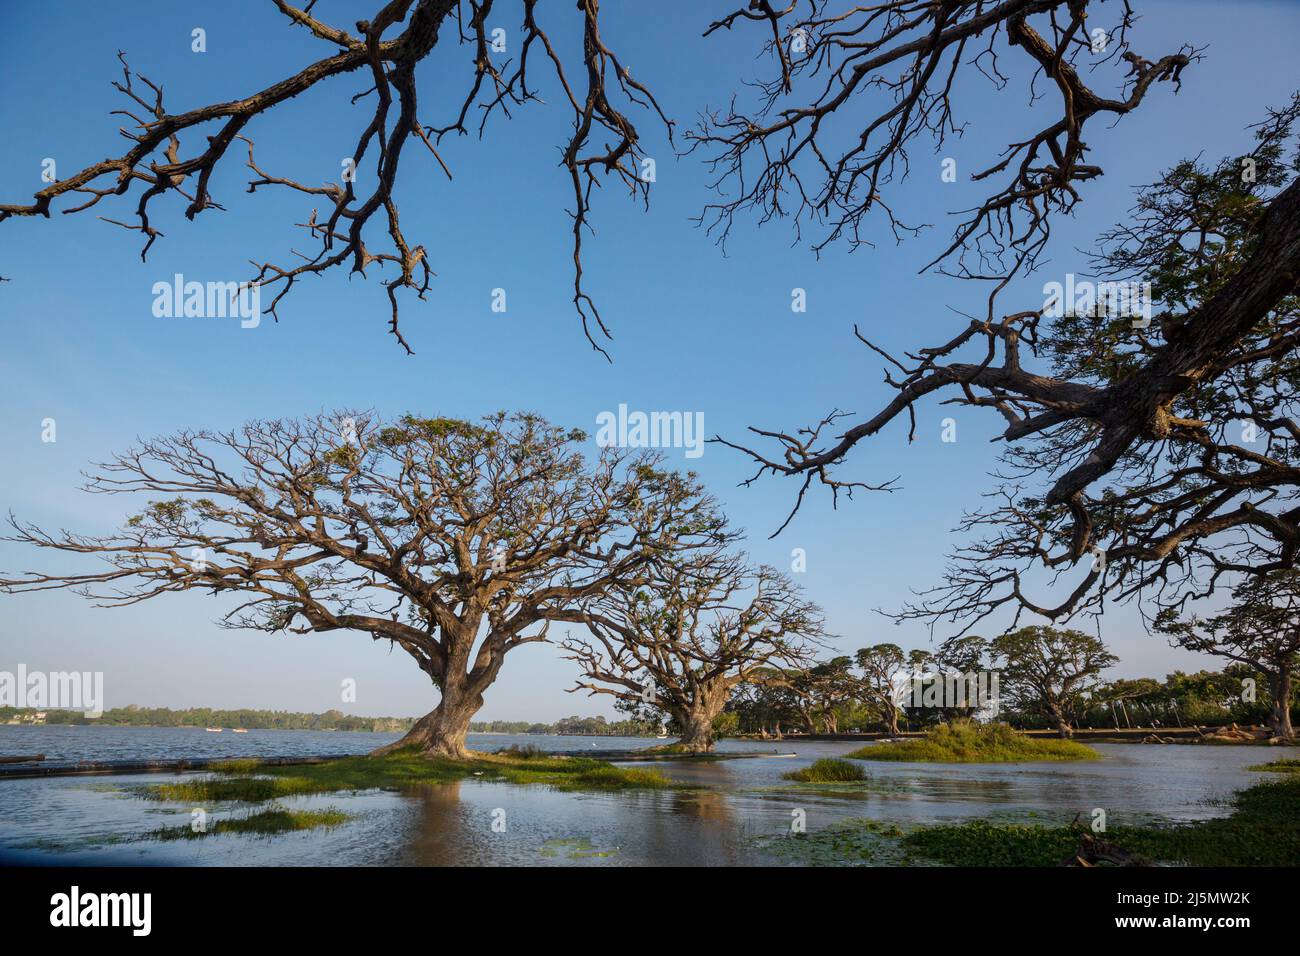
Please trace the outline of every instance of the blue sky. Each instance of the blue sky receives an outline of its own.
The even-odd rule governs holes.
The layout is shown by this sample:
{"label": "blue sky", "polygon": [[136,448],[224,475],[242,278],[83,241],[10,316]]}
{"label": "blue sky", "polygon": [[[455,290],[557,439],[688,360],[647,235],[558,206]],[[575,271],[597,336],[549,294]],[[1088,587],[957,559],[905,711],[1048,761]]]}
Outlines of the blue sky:
{"label": "blue sky", "polygon": [[[386,300],[378,283],[334,274],[299,287],[281,307],[281,322],[243,330],[235,320],[154,318],[151,287],[179,272],[196,279],[243,279],[249,258],[283,261],[311,204],[289,192],[245,193],[243,158],[233,153],[212,188],[226,209],[186,223],[176,202],[153,212],[164,235],[142,264],[137,236],[84,214],[0,225],[0,315],[3,327],[0,504],[27,520],[86,531],[109,530],[130,510],[130,502],[79,493],[80,469],[143,436],[344,407],[462,416],[520,407],[593,432],[600,411],[629,408],[703,411],[707,433],[739,438],[747,426],[798,428],[836,407],[865,413],[889,400],[877,359],[851,337],[854,322],[888,349],[946,341],[964,311],[981,308],[983,289],[915,271],[949,234],[948,214],[976,197],[967,185],[940,183],[940,158],[955,157],[962,177],[1030,126],[1022,88],[997,93],[979,81],[957,103],[971,130],[937,154],[915,147],[912,179],[893,189],[894,207],[937,228],[897,248],[883,231],[877,248],[814,255],[779,221],[760,230],[744,221],[724,252],[690,220],[711,197],[708,174],[694,157],[677,158],[647,116],[635,116],[658,170],[648,214],[612,186],[598,196],[585,259],[589,287],[614,331],[611,366],[587,347],[572,309],[567,182],[556,161],[571,122],[555,96],[440,149],[456,175],[452,183],[415,147],[405,156],[398,199],[408,239],[426,244],[437,277],[425,304],[408,298],[402,319],[413,357],[385,333]],[[42,159],[55,158],[61,175],[118,150],[117,50],[164,88],[172,111],[249,93],[331,51],[262,3],[136,5],[132,3],[11,4],[0,40],[0,184],[6,201],[26,201],[38,187]],[[6,597],[0,624],[0,668],[104,670],[108,704],[240,706],[411,715],[429,710],[435,694],[409,659],[359,635],[284,637],[217,629],[224,599],[187,595],[122,610],[101,610],[68,593]],[[1000,418],[931,404],[921,408],[917,441],[909,446],[902,422],[859,450],[844,473],[871,482],[900,475],[901,491],[840,503],[815,494],[780,538],[767,540],[791,505],[795,484],[771,479],[739,489],[749,470],[740,456],[716,445],[691,462],[749,537],[754,557],[788,569],[793,547],[807,551],[807,593],[823,605],[843,651],[887,639],[909,647],[929,644],[923,625],[897,627],[873,611],[937,581],[955,522],[980,500]],[[1187,69],[1179,96],[1163,83],[1116,129],[1089,128],[1090,159],[1106,168],[1075,219],[1057,224],[1047,268],[1021,286],[1021,302],[1040,303],[1042,282],[1086,267],[1079,250],[1128,207],[1133,188],[1187,154],[1216,158],[1246,145],[1245,127],[1292,93],[1300,7],[1283,3],[1141,3],[1136,48],[1152,59],[1187,42],[1208,46],[1206,60]],[[762,72],[754,28],[702,39],[712,6],[676,1],[649,15],[643,5],[606,3],[604,37],[685,130],[704,105],[723,106],[737,82]],[[249,125],[261,166],[308,183],[334,180],[371,108],[347,104],[362,82],[355,76],[328,83]],[[604,702],[566,694],[576,671],[551,648],[533,644],[511,655],[480,716],[550,720],[571,713],[610,713]],[[1204,663],[1144,632],[1132,608],[1107,612],[1101,634],[1124,661],[1117,674],[1159,674]],[[420,67],[422,119],[446,123],[465,94],[470,51],[445,43]],[[0,570],[50,567],[49,558],[0,544]],[[553,36],[572,51],[573,5],[559,2],[549,14]],[[317,14],[350,26],[368,5],[321,0]],[[496,21],[517,42],[515,5],[505,3]],[[957,418],[958,442],[940,443],[940,420]],[[339,703],[342,679],[357,680],[357,704]],[[790,312],[792,288],[807,289],[807,313]],[[492,289],[507,289],[508,313],[490,311]],[[193,27],[207,30],[207,53],[190,51]],[[42,419],[57,420],[58,442],[40,441]],[[129,219],[131,205],[119,201],[101,213]]]}

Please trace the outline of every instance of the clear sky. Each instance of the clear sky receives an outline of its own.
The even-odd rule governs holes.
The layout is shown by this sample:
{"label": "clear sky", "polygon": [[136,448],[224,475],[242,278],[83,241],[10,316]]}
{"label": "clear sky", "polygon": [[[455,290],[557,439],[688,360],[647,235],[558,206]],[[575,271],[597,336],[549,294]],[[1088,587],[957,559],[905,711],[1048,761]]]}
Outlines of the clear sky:
{"label": "clear sky", "polygon": [[[957,105],[971,129],[939,155],[913,148],[913,176],[891,195],[906,218],[939,227],[897,248],[883,231],[876,249],[831,249],[818,259],[781,223],[737,229],[725,253],[690,220],[711,197],[708,174],[693,156],[678,159],[647,116],[633,116],[658,166],[649,214],[612,187],[598,197],[585,258],[589,286],[615,333],[610,366],[586,345],[572,309],[567,182],[556,160],[571,123],[555,97],[490,123],[486,137],[446,142],[441,150],[456,176],[450,184],[416,144],[404,158],[398,199],[408,239],[425,244],[437,275],[426,304],[407,298],[403,326],[416,354],[408,357],[385,331],[386,300],[378,283],[332,274],[297,288],[281,308],[281,322],[243,330],[235,320],[155,318],[151,287],[178,272],[203,281],[247,278],[247,259],[283,261],[311,204],[291,192],[245,194],[246,171],[235,150],[212,185],[226,209],[186,223],[176,200],[153,208],[164,235],[142,264],[137,235],[85,215],[0,224],[0,319],[3,323],[0,505],[42,525],[106,532],[131,512],[132,502],[79,493],[80,469],[143,436],[347,407],[469,417],[502,408],[527,409],[594,433],[597,414],[618,408],[703,411],[707,433],[740,438],[747,426],[799,428],[834,408],[869,412],[890,399],[876,358],[851,337],[854,322],[888,349],[937,344],[982,303],[983,288],[916,272],[949,234],[948,214],[976,197],[966,185],[940,182],[940,158],[955,157],[962,178],[1029,126],[1022,85],[1000,94],[969,78]],[[164,88],[172,112],[256,91],[332,50],[260,2],[218,3],[9,3],[0,42],[0,189],[6,202],[29,201],[47,156],[65,173],[120,149],[116,51]],[[180,595],[123,610],[102,610],[67,592],[5,597],[0,623],[0,669],[104,670],[107,704],[246,707],[406,715],[428,711],[435,693],[410,659],[362,635],[278,636],[218,629],[228,598]],[[780,538],[767,540],[793,502],[794,482],[767,479],[748,489],[736,486],[750,472],[741,456],[717,445],[682,466],[696,469],[749,537],[754,558],[789,569],[792,548],[808,554],[802,582],[824,609],[842,651],[889,639],[910,648],[930,643],[923,625],[894,626],[873,609],[897,607],[909,590],[937,583],[954,524],[986,488],[1000,417],[928,404],[911,446],[903,422],[857,451],[845,474],[873,482],[900,475],[901,491],[840,503],[815,494]],[[1107,170],[1074,220],[1057,224],[1048,267],[1023,285],[1019,308],[1038,306],[1043,282],[1086,267],[1079,250],[1129,206],[1133,188],[1185,155],[1215,159],[1247,145],[1246,127],[1293,92],[1300,4],[1189,1],[1141,3],[1136,48],[1151,59],[1189,43],[1208,46],[1206,60],[1187,69],[1179,96],[1163,83],[1117,128],[1089,127],[1090,158]],[[737,6],[676,2],[657,4],[605,3],[603,36],[683,128],[767,67],[756,59],[760,29],[700,38],[711,16]],[[249,125],[264,169],[302,182],[334,181],[372,108],[347,102],[364,85],[359,76],[334,80]],[[603,702],[564,693],[577,672],[553,648],[531,644],[510,656],[479,717],[540,720],[610,711]],[[1132,608],[1108,611],[1100,633],[1122,659],[1117,675],[1162,674],[1207,663],[1146,633]],[[469,78],[470,50],[446,42],[420,67],[422,120],[441,125],[458,109]],[[0,570],[52,569],[59,557],[0,544]],[[348,27],[375,4],[320,0],[316,14]],[[553,37],[574,50],[572,3],[556,2],[548,15]],[[495,21],[517,43],[516,5],[504,2]],[[958,442],[940,442],[941,418],[958,419]],[[357,703],[340,704],[342,679],[357,680]],[[807,289],[807,313],[790,311],[794,287]],[[207,53],[191,52],[192,28],[206,29]],[[508,312],[491,311],[492,289],[507,290]],[[40,441],[44,418],[57,420],[57,442]],[[128,220],[133,199],[100,211]]]}

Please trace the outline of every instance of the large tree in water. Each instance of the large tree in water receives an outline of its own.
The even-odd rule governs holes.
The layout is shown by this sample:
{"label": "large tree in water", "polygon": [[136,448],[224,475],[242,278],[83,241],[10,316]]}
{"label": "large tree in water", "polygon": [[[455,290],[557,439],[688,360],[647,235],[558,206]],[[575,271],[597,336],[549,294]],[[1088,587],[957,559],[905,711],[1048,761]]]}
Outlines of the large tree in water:
{"label": "large tree in water", "polygon": [[613,587],[585,602],[581,620],[593,636],[568,638],[562,645],[584,674],[575,688],[664,711],[682,728],[681,747],[693,752],[707,752],[714,746],[713,722],[723,710],[734,688],[747,681],[780,680],[780,667],[806,667],[824,630],[820,609],[803,598],[800,590],[787,576],[768,566],[750,567],[742,556],[715,548],[681,552],[655,562],[653,575],[644,585]]}
{"label": "large tree in water", "polygon": [[51,534],[11,518],[16,540],[55,551],[104,557],[109,569],[0,578],[0,586],[11,592],[72,587],[108,605],[130,605],[176,591],[234,592],[244,599],[221,619],[225,626],[298,633],[351,630],[393,643],[411,656],[442,694],[438,705],[393,747],[415,746],[432,755],[463,756],[469,724],[511,650],[544,639],[550,620],[572,620],[574,604],[618,583],[635,583],[651,561],[717,539],[720,518],[693,478],[662,469],[658,456],[606,448],[591,462],[580,450],[587,437],[526,414],[496,414],[478,422],[409,416],[387,424],[368,414],[339,413],[300,420],[256,422],[228,432],[193,431],[150,441],[95,468],[86,490],[156,496],[112,535]]}

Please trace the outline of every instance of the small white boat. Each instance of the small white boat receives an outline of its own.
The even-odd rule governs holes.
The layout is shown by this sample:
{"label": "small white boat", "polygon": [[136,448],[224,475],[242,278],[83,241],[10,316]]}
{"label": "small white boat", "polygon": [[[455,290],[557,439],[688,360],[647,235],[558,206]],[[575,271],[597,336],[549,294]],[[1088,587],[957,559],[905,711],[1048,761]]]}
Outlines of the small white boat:
{"label": "small white boat", "polygon": [[241,728],[236,728],[232,729],[233,734],[234,733],[240,734],[247,733],[247,729]]}
{"label": "small white boat", "polygon": [[204,729],[210,733],[221,733],[224,728],[215,728],[209,727]]}

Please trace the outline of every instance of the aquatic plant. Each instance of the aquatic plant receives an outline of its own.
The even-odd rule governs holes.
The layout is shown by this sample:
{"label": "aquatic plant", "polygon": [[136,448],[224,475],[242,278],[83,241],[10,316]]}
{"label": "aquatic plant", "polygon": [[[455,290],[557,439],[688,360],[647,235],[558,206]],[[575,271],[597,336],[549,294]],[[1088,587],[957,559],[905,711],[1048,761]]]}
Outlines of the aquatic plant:
{"label": "aquatic plant", "polygon": [[856,782],[867,779],[867,774],[861,767],[839,758],[822,758],[805,768],[783,774],[783,779],[808,783]]}

